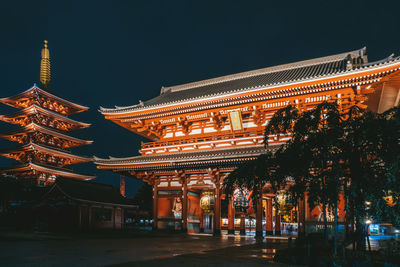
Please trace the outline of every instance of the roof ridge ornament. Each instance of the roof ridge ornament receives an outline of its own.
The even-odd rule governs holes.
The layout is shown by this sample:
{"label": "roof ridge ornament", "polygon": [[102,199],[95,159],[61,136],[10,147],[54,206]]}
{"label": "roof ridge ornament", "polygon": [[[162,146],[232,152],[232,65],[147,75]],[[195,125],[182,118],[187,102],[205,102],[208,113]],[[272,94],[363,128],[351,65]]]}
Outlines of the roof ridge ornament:
{"label": "roof ridge ornament", "polygon": [[50,81],[50,55],[47,43],[49,42],[46,40],[44,40],[44,46],[41,51],[41,55],[40,72],[40,81],[42,85],[43,89],[47,90],[45,91],[50,91],[49,85]]}
{"label": "roof ridge ornament", "polygon": [[347,60],[346,65],[346,69],[347,71],[352,70],[353,66],[352,61],[352,56],[349,54],[347,57],[346,62]]}

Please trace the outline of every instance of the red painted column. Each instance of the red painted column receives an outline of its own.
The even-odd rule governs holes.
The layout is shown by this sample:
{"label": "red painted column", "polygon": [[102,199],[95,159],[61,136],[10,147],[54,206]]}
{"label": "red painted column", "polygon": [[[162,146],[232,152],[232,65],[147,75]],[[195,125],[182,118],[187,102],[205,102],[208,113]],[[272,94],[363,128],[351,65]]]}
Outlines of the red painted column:
{"label": "red painted column", "polygon": [[188,193],[186,179],[183,182],[183,194],[182,199],[183,203],[182,208],[182,230],[183,232],[187,232],[187,223],[188,205]]}
{"label": "red painted column", "polygon": [[280,214],[278,209],[276,209],[275,212],[275,235],[281,235],[281,231],[280,218]]}
{"label": "red painted column", "polygon": [[240,220],[240,235],[244,235],[246,234],[245,223],[245,216],[246,215],[242,214]]}
{"label": "red painted column", "polygon": [[298,204],[298,236],[304,236],[305,234],[305,199],[303,198],[304,199],[299,199]]}
{"label": "red painted column", "polygon": [[157,229],[157,225],[158,221],[157,217],[158,215],[158,190],[156,185],[153,185],[153,230]]}
{"label": "red painted column", "polygon": [[266,235],[273,235],[273,215],[272,202],[272,198],[267,198],[266,203],[266,212],[265,210],[266,216]]}
{"label": "red painted column", "polygon": [[257,200],[256,217],[256,237],[263,237],[263,232],[262,221],[263,217],[262,196],[260,195]]}
{"label": "red painted column", "polygon": [[200,219],[200,233],[203,233],[204,231],[204,213],[202,209],[201,208]]}
{"label": "red painted column", "polygon": [[214,224],[214,236],[220,236],[221,234],[221,204],[220,191],[220,187],[219,183],[216,183],[215,196],[215,205]]}
{"label": "red painted column", "polygon": [[233,234],[235,233],[234,222],[235,216],[235,212],[233,204],[233,200],[231,196],[229,196],[228,213],[228,234]]}

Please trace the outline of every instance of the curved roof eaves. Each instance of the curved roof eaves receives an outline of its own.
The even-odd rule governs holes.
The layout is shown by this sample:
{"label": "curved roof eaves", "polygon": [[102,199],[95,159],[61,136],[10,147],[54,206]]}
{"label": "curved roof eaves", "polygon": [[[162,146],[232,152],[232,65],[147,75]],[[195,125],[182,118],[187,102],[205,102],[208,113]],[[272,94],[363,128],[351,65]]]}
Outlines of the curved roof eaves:
{"label": "curved roof eaves", "polygon": [[400,58],[394,58],[390,57],[374,62],[354,66],[350,69],[347,69],[347,58],[335,61],[326,62],[321,64],[304,66],[281,71],[270,72],[256,76],[246,77],[239,79],[231,80],[189,89],[172,92],[171,90],[166,90],[163,94],[144,102],[144,105],[138,105],[116,109],[101,108],[100,112],[109,113],[115,113],[141,109],[146,108],[155,107],[187,101],[199,99],[206,97],[214,97],[230,93],[239,92],[245,92],[249,90],[253,90],[259,88],[264,88],[269,86],[280,85],[307,80],[313,78],[319,78],[353,71],[372,67],[383,64],[390,63]]}

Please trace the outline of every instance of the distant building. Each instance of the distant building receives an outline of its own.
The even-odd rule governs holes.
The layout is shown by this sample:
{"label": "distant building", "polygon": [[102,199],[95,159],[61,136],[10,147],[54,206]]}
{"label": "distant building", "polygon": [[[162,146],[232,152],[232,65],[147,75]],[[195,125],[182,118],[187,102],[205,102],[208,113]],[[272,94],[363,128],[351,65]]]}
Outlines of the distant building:
{"label": "distant building", "polygon": [[[265,126],[276,111],[290,104],[298,108],[299,112],[310,110],[324,101],[335,101],[343,111],[354,105],[380,113],[399,104],[400,98],[400,58],[391,56],[375,62],[368,62],[365,48],[354,51],[240,73],[169,87],[162,87],[160,95],[152,99],[128,107],[100,108],[100,112],[108,119],[129,130],[152,140],[142,144],[140,151],[141,155],[123,158],[111,157],[107,159],[94,158],[98,168],[134,177],[153,186],[153,209],[154,227],[189,230],[198,228],[195,224],[200,224],[199,229],[213,228],[214,234],[219,234],[221,229],[221,200],[224,195],[221,189],[223,179],[238,166],[266,152],[263,142]],[[287,216],[281,216],[273,204],[274,193],[269,184],[265,184],[257,208],[256,233],[262,235],[264,215],[265,212],[265,229],[268,235],[274,232],[278,235],[285,226],[280,219],[293,223],[289,228],[295,227],[301,235],[306,231],[321,227],[321,206],[309,211],[306,199],[298,204],[297,209],[293,208]],[[229,198],[227,229],[232,232],[235,228],[235,207],[232,198]],[[277,147],[291,138],[290,134],[282,136],[270,136],[271,148]],[[216,199],[211,212],[200,206],[201,199],[206,197]],[[343,206],[342,202],[339,206],[339,222],[346,226]],[[182,209],[176,213],[176,203],[181,203]],[[239,227],[244,231],[244,217]]]}
{"label": "distant building", "polygon": [[55,183],[44,196],[37,210],[39,221],[51,230],[73,231],[76,230],[123,229],[125,226],[125,219],[132,221],[138,212],[138,206],[134,205],[120,194],[118,189],[112,186],[88,181],[80,181],[72,179],[61,178],[57,178]]}
{"label": "distant building", "polygon": [[[71,148],[92,143],[92,141],[82,140],[68,135],[69,131],[90,127],[90,124],[79,122],[66,117],[72,114],[79,113],[88,110],[88,108],[68,101],[54,95],[35,85],[26,91],[11,97],[1,98],[0,102],[21,110],[12,114],[6,115],[0,115],[0,120],[21,126],[20,129],[8,133],[0,134],[0,137],[22,144],[17,148],[0,152],[0,156],[16,159],[20,164],[10,168],[0,170],[1,173],[13,176],[21,180],[41,186],[46,186],[54,183],[55,179],[59,177],[72,178],[82,180],[90,180],[95,178],[94,176],[79,174],[74,172],[68,165],[77,163],[90,162],[91,158],[72,154],[70,150]],[[49,52],[47,48],[47,41],[45,41],[45,47],[42,51],[41,72],[41,80],[43,88],[49,89],[50,73],[50,69]]]}

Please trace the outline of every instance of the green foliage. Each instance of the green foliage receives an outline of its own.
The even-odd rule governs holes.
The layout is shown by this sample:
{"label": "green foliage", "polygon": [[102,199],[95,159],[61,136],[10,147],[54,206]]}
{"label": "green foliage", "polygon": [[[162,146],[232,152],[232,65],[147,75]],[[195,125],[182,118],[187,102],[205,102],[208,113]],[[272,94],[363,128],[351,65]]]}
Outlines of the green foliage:
{"label": "green foliage", "polygon": [[253,198],[261,193],[261,188],[265,181],[273,180],[272,176],[274,176],[274,168],[275,164],[274,157],[272,153],[269,153],[258,156],[255,160],[248,161],[243,164],[232,172],[227,179],[224,179],[224,191],[228,194],[232,194],[236,188],[247,189],[253,191]]}
{"label": "green foliage", "polygon": [[[376,114],[360,111],[352,112],[347,121],[343,124],[346,131],[345,142],[346,146],[343,147],[343,155],[344,165],[347,171],[346,180],[345,195],[348,203],[346,210],[358,220],[367,216],[379,221],[389,221],[395,224],[400,224],[400,210],[398,204],[392,207],[388,206],[384,198],[390,194],[393,196],[394,202],[399,203],[398,193],[400,192],[399,175],[398,165],[400,153],[399,141],[400,137],[399,110],[398,108],[394,108],[383,114]],[[363,203],[367,202],[371,203],[368,207]]]}
{"label": "green foliage", "polygon": [[144,183],[139,189],[133,200],[135,204],[139,205],[140,210],[149,212],[151,213],[153,209],[153,194],[152,187],[146,183]]}
{"label": "green foliage", "polygon": [[[297,119],[299,115],[297,109],[292,106],[293,105],[288,105],[288,106],[281,109],[276,112],[267,125],[265,131],[265,139],[268,140],[269,135],[277,135],[278,139],[281,134],[284,134],[291,133],[293,129],[293,122]],[[265,142],[266,145],[268,145],[268,142]]]}

